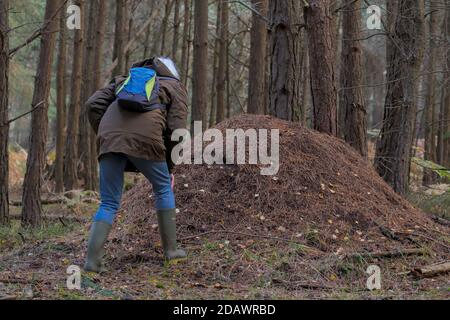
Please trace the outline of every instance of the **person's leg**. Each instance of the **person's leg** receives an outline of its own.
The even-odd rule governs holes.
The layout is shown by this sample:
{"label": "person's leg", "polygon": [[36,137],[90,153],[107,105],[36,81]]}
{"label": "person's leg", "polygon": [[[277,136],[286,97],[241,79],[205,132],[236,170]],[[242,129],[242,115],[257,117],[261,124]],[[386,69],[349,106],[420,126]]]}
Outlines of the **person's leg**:
{"label": "person's leg", "polygon": [[128,157],[135,166],[149,181],[152,185],[155,201],[155,205],[157,213],[158,222],[161,239],[164,251],[164,255],[167,260],[181,259],[186,257],[186,253],[181,249],[177,249],[176,236],[176,229],[175,214],[176,214],[174,193],[171,187],[171,179],[166,162],[157,162],[134,158],[135,157]]}
{"label": "person's leg", "polygon": [[101,157],[100,164],[100,189],[101,203],[94,217],[89,236],[86,262],[84,268],[87,271],[100,272],[105,271],[102,261],[104,253],[104,246],[112,226],[116,214],[119,208],[122,194],[124,171],[127,159],[124,155],[110,153]]}
{"label": "person's leg", "polygon": [[100,191],[101,203],[94,217],[94,222],[104,222],[112,225],[116,215],[119,209],[122,195],[124,179],[124,172],[127,160],[125,155],[117,153],[110,153],[102,156],[99,163],[100,175]]}

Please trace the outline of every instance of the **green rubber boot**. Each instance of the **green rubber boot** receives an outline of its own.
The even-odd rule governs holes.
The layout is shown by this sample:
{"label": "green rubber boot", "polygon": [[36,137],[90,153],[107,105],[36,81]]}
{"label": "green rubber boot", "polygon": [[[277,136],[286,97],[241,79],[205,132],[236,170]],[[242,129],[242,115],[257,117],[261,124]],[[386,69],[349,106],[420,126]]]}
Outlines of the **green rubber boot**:
{"label": "green rubber boot", "polygon": [[84,267],[84,271],[94,272],[98,273],[106,271],[102,260],[105,252],[104,247],[108,236],[111,229],[111,225],[105,222],[100,221],[96,221],[92,224],[89,236],[86,261]]}
{"label": "green rubber boot", "polygon": [[182,260],[186,258],[186,252],[181,249],[177,249],[176,236],[176,225],[175,221],[176,209],[161,209],[157,211],[157,215],[159,228],[161,239],[162,244],[164,252],[164,258],[168,261],[173,261]]}

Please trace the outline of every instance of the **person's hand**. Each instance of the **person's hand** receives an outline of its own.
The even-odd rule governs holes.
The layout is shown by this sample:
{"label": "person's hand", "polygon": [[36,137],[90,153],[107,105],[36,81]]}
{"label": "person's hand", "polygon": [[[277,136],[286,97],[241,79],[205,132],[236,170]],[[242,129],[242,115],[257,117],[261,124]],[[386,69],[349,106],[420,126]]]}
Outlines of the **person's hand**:
{"label": "person's hand", "polygon": [[171,176],[171,186],[172,192],[174,190],[174,186],[175,182],[174,174],[169,175]]}

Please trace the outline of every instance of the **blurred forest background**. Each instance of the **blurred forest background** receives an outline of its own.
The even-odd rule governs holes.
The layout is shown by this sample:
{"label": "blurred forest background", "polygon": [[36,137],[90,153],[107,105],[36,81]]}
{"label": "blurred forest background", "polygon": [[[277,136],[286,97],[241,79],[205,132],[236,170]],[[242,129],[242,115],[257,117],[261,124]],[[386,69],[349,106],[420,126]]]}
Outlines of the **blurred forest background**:
{"label": "blurred forest background", "polygon": [[[157,55],[169,56],[176,62],[192,101],[190,121],[203,120],[206,129],[229,117],[244,113],[268,114],[341,137],[372,162],[379,173],[398,193],[405,195],[431,185],[430,195],[446,196],[443,207],[448,206],[448,185],[444,184],[449,175],[450,159],[449,111],[450,107],[450,3],[446,0],[353,1],[347,0],[286,0],[280,1],[258,0],[89,0],[0,0],[0,75],[1,171],[0,224],[9,223],[9,203],[14,200],[22,205],[22,220],[24,224],[39,225],[42,215],[42,193],[53,195],[77,189],[98,190],[95,137],[86,120],[84,101],[114,76],[126,73],[132,62]],[[69,30],[66,23],[75,13],[72,4],[81,9],[81,29]],[[370,29],[380,18],[380,28]]]}

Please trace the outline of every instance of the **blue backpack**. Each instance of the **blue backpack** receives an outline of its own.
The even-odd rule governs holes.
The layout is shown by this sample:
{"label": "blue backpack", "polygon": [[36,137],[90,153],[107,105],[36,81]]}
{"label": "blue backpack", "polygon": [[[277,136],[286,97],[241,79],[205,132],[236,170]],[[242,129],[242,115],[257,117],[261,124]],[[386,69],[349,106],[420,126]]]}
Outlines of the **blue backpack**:
{"label": "blue backpack", "polygon": [[159,80],[155,70],[147,67],[135,67],[130,69],[129,76],[119,88],[116,92],[116,99],[119,106],[126,110],[138,112],[146,112],[166,107],[159,102],[158,94],[159,92]]}

